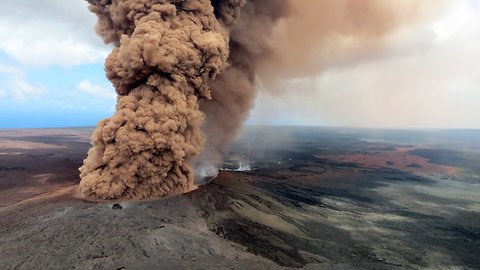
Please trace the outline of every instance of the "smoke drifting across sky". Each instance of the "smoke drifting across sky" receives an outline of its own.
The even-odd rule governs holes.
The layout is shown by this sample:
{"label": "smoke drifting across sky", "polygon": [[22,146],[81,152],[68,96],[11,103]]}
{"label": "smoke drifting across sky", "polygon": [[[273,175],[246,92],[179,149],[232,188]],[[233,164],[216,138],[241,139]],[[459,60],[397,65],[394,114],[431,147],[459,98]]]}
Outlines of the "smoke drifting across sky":
{"label": "smoke drifting across sky", "polygon": [[[407,0],[400,2],[378,0],[364,1],[349,0],[321,1],[297,0],[126,0],[122,1],[88,0],[92,12],[96,13],[99,19],[97,30],[106,43],[112,43],[116,46],[106,60],[107,75],[120,95],[115,114],[110,118],[100,122],[93,136],[93,146],[81,170],[80,190],[89,197],[104,199],[125,199],[158,197],[190,190],[194,187],[195,168],[215,167],[249,115],[259,88],[282,97],[284,81],[293,78],[309,77],[332,67],[350,66],[365,58],[382,52],[384,37],[396,28],[422,20],[434,14],[439,2]],[[289,89],[287,95],[303,95],[300,89]]]}
{"label": "smoke drifting across sky", "polygon": [[[324,41],[312,46],[315,55],[311,55],[311,50],[292,50],[293,53],[285,55],[287,63],[291,59],[296,60],[295,54],[307,52],[310,56],[306,65],[277,65],[282,68],[287,67],[302,67],[296,70],[283,72],[284,76],[275,76],[282,79],[281,84],[266,85],[267,90],[272,89],[283,95],[273,95],[268,91],[261,91],[250,124],[323,125],[382,128],[480,128],[480,111],[477,105],[480,100],[480,62],[474,60],[480,57],[480,1],[461,0],[457,1],[381,1],[385,5],[392,5],[399,8],[395,17],[403,20],[393,20],[397,25],[371,42],[368,35],[345,35],[335,29],[326,30],[316,29],[321,32],[326,31],[327,35],[316,35]],[[339,20],[348,26],[351,15]],[[302,33],[300,26],[293,33]],[[286,42],[296,42],[295,38]],[[307,15],[302,21],[309,20]],[[281,45],[286,48],[291,45]]]}

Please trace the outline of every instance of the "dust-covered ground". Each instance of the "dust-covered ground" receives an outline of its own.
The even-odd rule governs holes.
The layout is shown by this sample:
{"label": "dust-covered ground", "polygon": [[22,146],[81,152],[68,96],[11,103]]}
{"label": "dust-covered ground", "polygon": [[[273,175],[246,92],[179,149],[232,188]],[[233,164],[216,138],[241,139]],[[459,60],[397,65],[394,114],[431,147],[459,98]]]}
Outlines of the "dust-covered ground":
{"label": "dust-covered ground", "polygon": [[156,201],[105,203],[84,201],[76,192],[79,167],[89,147],[88,138],[92,129],[0,130],[0,269],[271,269],[292,268],[321,269],[480,269],[480,131],[412,131],[266,127],[252,127],[247,129],[228,155],[219,177],[212,182],[188,194]]}

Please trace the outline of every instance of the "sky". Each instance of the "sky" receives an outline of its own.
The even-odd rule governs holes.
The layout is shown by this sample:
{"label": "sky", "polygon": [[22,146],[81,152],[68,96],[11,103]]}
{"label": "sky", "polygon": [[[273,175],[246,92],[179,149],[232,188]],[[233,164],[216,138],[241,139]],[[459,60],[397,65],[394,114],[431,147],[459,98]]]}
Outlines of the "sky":
{"label": "sky", "polygon": [[[328,67],[309,77],[293,78],[284,81],[274,96],[267,91],[261,91],[255,107],[247,123],[257,125],[306,125],[393,128],[480,128],[480,0],[455,0],[428,21],[399,28],[384,38],[382,51],[364,58],[350,65],[339,65]],[[105,76],[103,62],[112,47],[104,44],[94,31],[96,17],[88,11],[86,2],[82,0],[1,0],[0,8],[0,128],[94,126],[100,119],[108,117],[113,113],[116,100],[116,93]]]}

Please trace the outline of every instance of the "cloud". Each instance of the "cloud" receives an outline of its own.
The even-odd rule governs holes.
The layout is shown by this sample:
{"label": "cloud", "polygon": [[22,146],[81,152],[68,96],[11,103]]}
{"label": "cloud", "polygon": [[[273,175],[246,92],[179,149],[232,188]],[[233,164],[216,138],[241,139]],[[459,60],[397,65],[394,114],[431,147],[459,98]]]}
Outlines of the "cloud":
{"label": "cloud", "polygon": [[25,71],[19,68],[7,65],[0,64],[0,74],[6,75],[6,77],[0,81],[2,83],[3,89],[0,89],[0,96],[4,99],[11,98],[17,102],[25,102],[33,99],[37,99],[44,95],[46,91],[44,86],[40,84],[33,84],[27,81]]}
{"label": "cloud", "polygon": [[11,89],[10,93],[13,97],[16,100],[21,102],[26,101],[30,99],[37,99],[41,97],[41,96],[45,94],[45,89],[43,86],[39,85],[34,85],[22,79],[18,78],[15,78],[9,81],[9,88]]}
{"label": "cloud", "polygon": [[2,91],[4,96],[11,97],[18,102],[25,102],[29,100],[39,99],[41,97],[46,93],[45,87],[39,84],[32,84],[28,82],[23,78],[19,77],[14,77],[7,79],[7,90]]}
{"label": "cloud", "polygon": [[0,5],[0,35],[3,39],[0,43],[0,49],[7,55],[25,65],[46,66],[54,65],[67,66],[73,66],[103,60],[109,50],[94,33],[95,16],[88,11],[86,1],[42,0],[31,1],[1,0]]}
{"label": "cloud", "polygon": [[87,80],[83,80],[77,85],[77,89],[82,92],[87,93],[93,96],[99,97],[107,99],[116,99],[117,95],[112,87],[101,86],[99,85],[95,85],[91,83]]}
{"label": "cloud", "polygon": [[[0,28],[0,35],[5,36],[9,36],[0,44],[0,48],[4,50],[8,55],[21,63],[25,65],[46,66],[52,65],[73,66],[89,63],[93,63],[104,58],[106,55],[105,51],[99,49],[91,46],[88,44],[83,44],[74,38],[70,37],[66,39],[61,40],[54,37],[43,38],[31,43],[21,38],[22,35],[28,35],[26,34],[21,34],[17,35],[7,34]],[[38,31],[43,31],[39,29]]]}
{"label": "cloud", "polygon": [[6,65],[2,65],[0,62],[0,74],[5,74],[11,76],[24,76],[25,74],[25,72],[21,69],[11,66]]}

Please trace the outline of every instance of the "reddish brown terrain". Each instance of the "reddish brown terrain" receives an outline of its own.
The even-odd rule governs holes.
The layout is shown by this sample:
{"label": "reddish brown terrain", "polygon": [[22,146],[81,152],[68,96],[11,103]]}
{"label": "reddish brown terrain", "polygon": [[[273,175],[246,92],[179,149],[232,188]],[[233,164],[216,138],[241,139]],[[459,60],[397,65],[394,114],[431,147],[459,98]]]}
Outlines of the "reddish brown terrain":
{"label": "reddish brown terrain", "polygon": [[452,175],[459,173],[460,168],[456,167],[430,163],[428,159],[411,154],[410,151],[411,151],[417,148],[421,148],[423,146],[418,146],[416,147],[399,147],[382,151],[374,150],[366,151],[362,153],[356,153],[329,155],[317,155],[317,157],[335,160],[335,161],[345,163],[356,163],[368,168],[379,168],[386,167],[410,172],[433,173]]}

